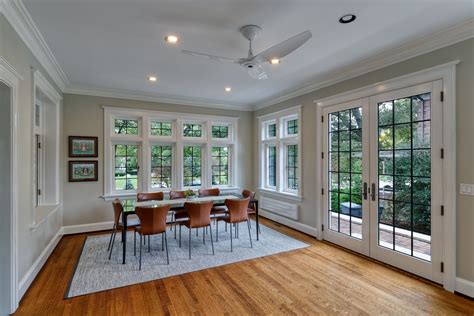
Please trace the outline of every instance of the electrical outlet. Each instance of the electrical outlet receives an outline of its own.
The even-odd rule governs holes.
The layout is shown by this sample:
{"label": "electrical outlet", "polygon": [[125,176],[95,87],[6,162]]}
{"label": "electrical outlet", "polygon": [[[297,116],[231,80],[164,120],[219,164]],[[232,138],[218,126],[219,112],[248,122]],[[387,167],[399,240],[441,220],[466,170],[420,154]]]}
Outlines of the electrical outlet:
{"label": "electrical outlet", "polygon": [[461,183],[460,186],[460,194],[463,195],[467,195],[474,196],[474,184],[465,184]]}

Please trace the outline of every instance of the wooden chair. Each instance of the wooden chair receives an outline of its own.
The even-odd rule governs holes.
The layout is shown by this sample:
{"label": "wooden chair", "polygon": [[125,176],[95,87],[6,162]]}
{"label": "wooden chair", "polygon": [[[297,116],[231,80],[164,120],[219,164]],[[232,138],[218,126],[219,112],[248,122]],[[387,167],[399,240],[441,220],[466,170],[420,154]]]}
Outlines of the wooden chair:
{"label": "wooden chair", "polygon": [[[226,222],[227,223],[236,225],[236,231],[238,228],[238,223],[247,222],[249,236],[251,248],[253,248],[250,227],[250,223],[248,213],[248,209],[250,198],[249,198],[239,200],[237,199],[226,199],[225,203],[228,209],[228,215],[218,219]],[[232,226],[230,230],[231,252],[233,251],[232,230]],[[218,239],[218,225],[216,231],[216,242]]]}
{"label": "wooden chair", "polygon": [[149,193],[137,193],[137,202],[151,201],[154,200],[164,200],[164,193],[162,192],[153,192]]}
{"label": "wooden chair", "polygon": [[188,220],[180,222],[179,241],[179,245],[181,248],[181,228],[184,224],[189,230],[189,259],[191,259],[191,230],[194,228],[198,229],[203,227],[203,244],[205,244],[205,228],[209,226],[212,250],[214,256],[214,250],[212,234],[211,221],[210,215],[213,203],[211,200],[207,202],[199,203],[192,203],[186,202],[183,209],[187,212]]}
{"label": "wooden chair", "polygon": [[[162,235],[162,241],[164,238],[164,242],[166,249],[167,264],[169,265],[169,259],[167,239],[166,232],[166,217],[170,209],[170,205],[164,205],[157,207],[150,208],[142,207],[137,207],[135,211],[139,218],[141,223],[139,227],[136,227],[134,231],[140,235],[140,249],[139,266],[139,270],[141,270],[142,256],[142,239],[144,236],[148,236],[160,234]],[[134,242],[134,247],[136,247],[136,238]],[[150,253],[150,241],[148,245]]]}
{"label": "wooden chair", "polygon": [[[120,199],[116,199],[112,202],[114,214],[114,222],[111,235],[108,246],[107,250],[109,251],[109,259],[110,261],[117,231],[121,232],[124,228],[123,224],[121,221],[121,219],[123,211],[123,207],[122,203]],[[140,225],[140,221],[137,219],[128,219],[127,226],[130,227],[136,227]]]}

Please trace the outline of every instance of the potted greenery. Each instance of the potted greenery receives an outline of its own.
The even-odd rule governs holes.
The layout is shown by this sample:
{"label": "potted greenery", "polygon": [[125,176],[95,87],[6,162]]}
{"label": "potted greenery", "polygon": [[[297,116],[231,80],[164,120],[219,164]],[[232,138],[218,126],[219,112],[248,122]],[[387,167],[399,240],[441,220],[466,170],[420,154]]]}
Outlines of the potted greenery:
{"label": "potted greenery", "polygon": [[196,198],[196,194],[193,190],[189,189],[184,192],[185,197],[189,200]]}

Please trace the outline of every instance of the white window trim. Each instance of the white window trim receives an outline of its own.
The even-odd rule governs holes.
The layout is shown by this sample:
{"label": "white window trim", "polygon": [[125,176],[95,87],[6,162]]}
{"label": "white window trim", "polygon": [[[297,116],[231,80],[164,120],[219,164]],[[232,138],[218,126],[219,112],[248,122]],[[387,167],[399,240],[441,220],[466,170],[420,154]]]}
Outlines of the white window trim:
{"label": "white window trim", "polygon": [[[196,114],[167,112],[148,110],[141,110],[103,106],[104,112],[104,191],[103,199],[109,200],[117,197],[124,198],[134,197],[138,191],[149,192],[170,191],[166,188],[151,188],[151,178],[150,174],[151,166],[150,145],[169,145],[173,147],[172,174],[173,190],[183,190],[189,188],[183,186],[183,145],[202,146],[202,186],[188,187],[194,190],[204,187],[217,187],[224,191],[236,189],[236,183],[238,183],[238,175],[235,162],[238,155],[238,117],[214,116]],[[140,167],[139,174],[138,189],[133,191],[113,191],[114,161],[113,145],[117,143],[130,144],[140,144],[139,159]],[[212,186],[212,177],[210,173],[211,159],[211,146],[229,146],[229,185],[221,186]],[[118,135],[113,132],[114,118],[133,119],[139,119],[140,129],[139,135]],[[151,136],[150,121],[172,122],[172,137]],[[202,137],[184,137],[182,128],[184,123],[195,123],[202,124],[203,130]],[[225,125],[229,127],[229,137],[225,139],[212,139],[212,124],[217,125]]]}
{"label": "white window trim", "polygon": [[[456,93],[455,89],[456,67],[460,60],[450,62],[378,83],[339,94],[326,98],[313,101],[317,108],[317,119],[316,137],[317,141],[316,150],[317,163],[316,174],[317,184],[316,188],[317,204],[321,210],[323,201],[320,194],[323,185],[322,178],[324,171],[322,166],[324,162],[321,158],[323,132],[321,118],[324,107],[353,100],[365,98],[390,91],[417,85],[423,83],[443,79],[444,104],[443,109],[443,146],[444,150],[443,169],[443,206],[450,212],[445,212],[443,227],[444,240],[443,245],[444,261],[443,288],[454,293],[456,281],[456,199],[457,195],[456,172]],[[317,218],[317,228],[323,224],[323,211]],[[322,232],[318,228],[318,239],[322,239]]]}
{"label": "white window trim", "polygon": [[[54,193],[54,203],[47,205],[41,204],[43,205],[36,206],[36,192],[33,192],[31,197],[32,209],[32,222],[30,225],[30,229],[34,230],[42,224],[47,217],[59,210],[62,204],[62,198],[60,192],[60,177],[61,173],[60,164],[61,128],[61,105],[62,97],[52,85],[48,81],[44,75],[39,70],[35,70],[33,76],[33,82],[34,86],[33,93],[33,109],[35,108],[38,95],[37,92],[39,90],[51,101],[55,108],[56,118],[55,116],[56,126],[56,145],[55,151],[56,163],[55,167],[56,173]],[[35,111],[33,110],[32,113],[32,139],[35,139]],[[31,161],[35,161],[36,157],[32,157]],[[35,151],[34,149],[31,154],[34,155]],[[35,141],[32,146],[36,146]]]}
{"label": "white window trim", "polygon": [[[302,106],[299,105],[294,107],[262,116],[258,117],[259,135],[258,134],[259,144],[259,191],[267,193],[270,192],[274,195],[284,198],[292,197],[299,201],[302,201],[302,164],[301,145],[302,117],[301,112]],[[287,188],[286,151],[286,145],[293,144],[298,145],[298,190],[291,190]],[[267,150],[268,146],[276,146],[277,156],[276,162],[277,166],[277,175],[275,187],[268,185],[268,172],[267,163],[268,165]],[[292,119],[298,119],[298,134],[292,135],[287,135],[286,130],[286,122]],[[268,124],[276,124],[276,137],[268,137]]]}

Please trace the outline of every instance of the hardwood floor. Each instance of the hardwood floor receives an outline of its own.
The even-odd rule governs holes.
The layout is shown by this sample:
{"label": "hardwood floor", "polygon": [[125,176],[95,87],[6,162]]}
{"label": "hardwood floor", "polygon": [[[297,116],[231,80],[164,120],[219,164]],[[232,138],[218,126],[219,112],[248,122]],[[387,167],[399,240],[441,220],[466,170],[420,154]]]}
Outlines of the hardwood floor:
{"label": "hardwood floor", "polygon": [[251,315],[274,314],[385,314],[408,315],[433,314],[474,314],[474,302],[446,291],[440,287],[359,256],[342,249],[266,220],[261,220],[265,225],[310,244],[308,248],[196,272],[69,299],[63,299],[86,234],[63,237],[50,258],[22,300],[16,315],[150,315],[168,314],[177,315],[200,314],[218,315],[222,314]]}

